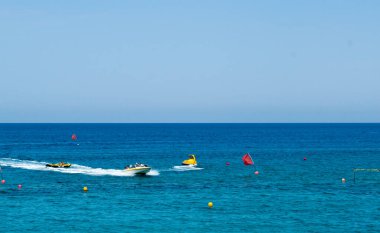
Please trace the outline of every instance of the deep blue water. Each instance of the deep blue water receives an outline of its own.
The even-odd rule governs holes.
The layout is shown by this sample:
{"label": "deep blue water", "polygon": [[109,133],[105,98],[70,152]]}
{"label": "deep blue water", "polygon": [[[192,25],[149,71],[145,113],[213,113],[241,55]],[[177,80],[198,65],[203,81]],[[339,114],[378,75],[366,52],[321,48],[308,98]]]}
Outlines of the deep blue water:
{"label": "deep blue water", "polygon": [[[380,168],[380,124],[0,124],[0,163],[5,184],[0,184],[0,232],[203,232],[380,232],[380,173],[357,173],[354,184],[352,168]],[[156,170],[148,177],[122,176],[123,172],[116,170],[136,161],[150,164]],[[195,153],[201,170],[187,171],[177,171],[172,167],[180,164],[191,153]],[[59,172],[44,168],[45,162],[57,162],[63,160],[82,166]],[[241,157],[247,152],[252,154],[256,167],[242,165]],[[76,142],[71,141],[72,132],[79,136]],[[215,204],[212,210],[206,206],[209,200]],[[85,185],[90,190],[86,193],[81,190]],[[341,182],[342,177],[348,180],[345,184]],[[253,174],[255,170],[261,173],[257,176]],[[22,188],[18,189],[18,184],[22,184]]]}

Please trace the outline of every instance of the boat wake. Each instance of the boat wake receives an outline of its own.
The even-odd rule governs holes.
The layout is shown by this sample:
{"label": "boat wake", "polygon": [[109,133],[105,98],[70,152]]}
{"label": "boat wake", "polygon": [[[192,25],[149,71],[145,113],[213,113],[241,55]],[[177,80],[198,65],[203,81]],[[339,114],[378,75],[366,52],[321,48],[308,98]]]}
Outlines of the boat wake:
{"label": "boat wake", "polygon": [[[56,168],[46,167],[46,162],[33,161],[27,160],[22,160],[7,158],[0,158],[0,166],[6,166],[10,167],[30,170],[49,171],[64,173],[75,174],[83,174],[93,176],[135,176],[135,174],[127,172],[123,170],[117,169],[111,169],[95,168],[74,164],[72,164],[70,168]],[[158,176],[160,173],[156,170],[152,170],[145,175],[152,176]]]}
{"label": "boat wake", "polygon": [[157,170],[151,169],[153,170],[151,170],[145,175],[152,176],[156,176],[160,175],[159,171]]}
{"label": "boat wake", "polygon": [[189,166],[184,165],[180,166],[173,166],[173,169],[171,170],[178,171],[192,171],[197,170],[201,170],[204,168],[200,168],[195,166]]}

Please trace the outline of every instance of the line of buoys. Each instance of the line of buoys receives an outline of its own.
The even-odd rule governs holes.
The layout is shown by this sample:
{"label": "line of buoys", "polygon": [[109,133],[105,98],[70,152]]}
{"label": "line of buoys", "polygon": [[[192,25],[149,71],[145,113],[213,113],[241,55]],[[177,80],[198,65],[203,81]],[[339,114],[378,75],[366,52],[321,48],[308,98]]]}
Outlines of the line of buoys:
{"label": "line of buoys", "polygon": [[[2,184],[5,184],[6,182],[5,178],[4,180],[3,178],[1,181]],[[19,188],[17,189],[21,189],[22,187],[22,186],[20,183],[17,187]]]}

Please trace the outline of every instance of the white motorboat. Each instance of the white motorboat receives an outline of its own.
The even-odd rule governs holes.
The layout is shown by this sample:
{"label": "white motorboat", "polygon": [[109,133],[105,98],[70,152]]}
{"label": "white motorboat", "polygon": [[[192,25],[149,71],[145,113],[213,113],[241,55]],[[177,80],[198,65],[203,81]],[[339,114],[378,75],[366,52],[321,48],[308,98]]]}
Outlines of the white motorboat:
{"label": "white motorboat", "polygon": [[148,165],[136,163],[135,165],[130,165],[125,167],[125,171],[128,172],[138,175],[144,175],[150,171],[151,169],[152,168],[148,166]]}

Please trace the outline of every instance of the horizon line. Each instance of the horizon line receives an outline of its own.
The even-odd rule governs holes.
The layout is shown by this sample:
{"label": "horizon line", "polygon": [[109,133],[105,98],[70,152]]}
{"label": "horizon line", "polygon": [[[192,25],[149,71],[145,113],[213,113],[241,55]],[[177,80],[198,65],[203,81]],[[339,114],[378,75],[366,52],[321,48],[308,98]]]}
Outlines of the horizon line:
{"label": "horizon line", "polygon": [[0,122],[0,124],[380,124],[380,122]]}

